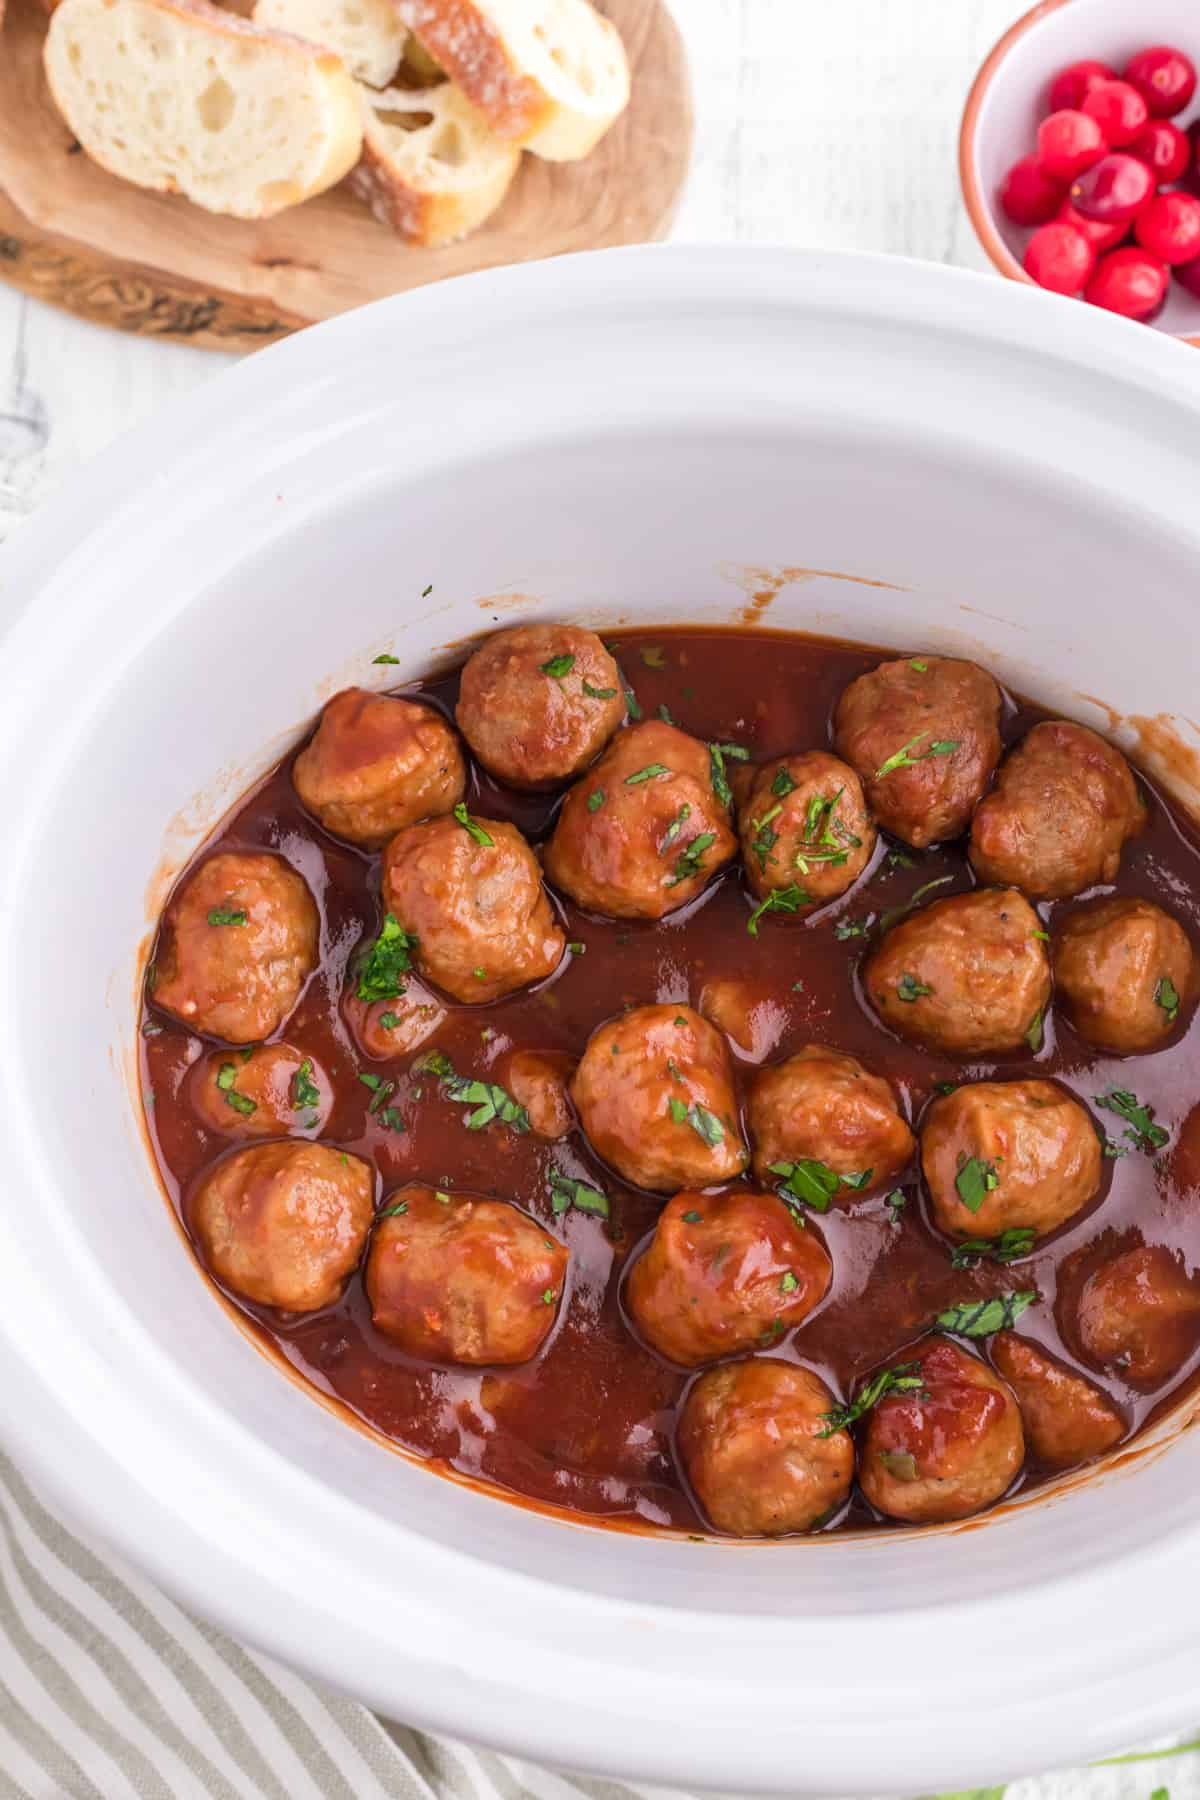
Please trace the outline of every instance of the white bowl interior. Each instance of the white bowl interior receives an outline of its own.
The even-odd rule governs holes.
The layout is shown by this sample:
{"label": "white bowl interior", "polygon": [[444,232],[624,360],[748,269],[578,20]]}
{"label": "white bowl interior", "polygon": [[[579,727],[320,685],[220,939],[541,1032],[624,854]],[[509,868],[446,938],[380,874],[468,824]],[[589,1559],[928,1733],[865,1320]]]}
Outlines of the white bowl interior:
{"label": "white bowl interior", "polygon": [[[1019,264],[1031,233],[1007,220],[997,198],[1004,174],[1015,161],[1034,150],[1037,126],[1048,111],[1048,87],[1058,70],[1082,58],[1101,59],[1119,72],[1133,53],[1151,44],[1170,43],[1185,51],[1200,67],[1200,16],[1191,0],[1071,0],[1037,19],[1011,46],[994,70],[977,119],[974,161],[980,190],[996,231]],[[1173,281],[1166,307],[1153,323],[1157,328],[1182,337],[1200,335],[1200,301]],[[1200,114],[1199,98],[1175,122],[1185,126]]]}
{"label": "white bowl interior", "polygon": [[[1105,728],[1114,705],[1133,744],[1139,719],[1170,715],[1182,784],[1197,767],[1195,617],[1200,511],[1194,503],[1200,368],[1184,350],[1096,317],[1078,327],[1042,296],[966,277],[867,260],[683,253],[594,259],[478,280],[359,314],[244,366],[121,450],[17,551],[14,575],[28,608],[8,638],[0,678],[0,764],[11,799],[0,889],[0,1074],[10,1141],[0,1255],[12,1276],[0,1334],[21,1373],[0,1404],[28,1456],[76,1499],[121,1546],[233,1627],[401,1716],[585,1766],[736,1787],[832,1793],[948,1785],[1075,1756],[1177,1722],[1200,1667],[1164,1546],[1193,1526],[1200,1434],[1062,1499],[1017,1507],[982,1529],[819,1545],[722,1547],[580,1529],[435,1478],[319,1407],[232,1327],[173,1228],[130,1110],[138,956],[169,873],[338,685],[414,675],[499,619],[732,621],[775,572],[768,624],[980,656],[1014,686]],[[956,1659],[955,1725],[929,1742],[927,1674],[958,1618],[987,1651]],[[1129,1599],[1120,1682],[1102,1646],[1125,1583]],[[1014,1721],[984,1754],[968,1725],[984,1716]],[[1064,1619],[1049,1664],[1035,1628]],[[372,667],[386,647],[401,670]]]}

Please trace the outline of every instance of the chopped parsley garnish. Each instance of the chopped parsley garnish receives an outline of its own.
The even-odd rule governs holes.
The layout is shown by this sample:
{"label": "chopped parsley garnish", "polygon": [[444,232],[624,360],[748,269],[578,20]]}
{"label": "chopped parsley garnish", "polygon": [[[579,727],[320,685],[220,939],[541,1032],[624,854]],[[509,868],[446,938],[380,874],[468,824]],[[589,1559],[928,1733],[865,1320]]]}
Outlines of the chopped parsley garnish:
{"label": "chopped parsley garnish", "polygon": [[1174,1023],[1178,1015],[1181,1003],[1179,994],[1170,976],[1164,976],[1158,982],[1154,991],[1154,1003],[1165,1012],[1168,1023]]}
{"label": "chopped parsley garnish", "polygon": [[934,1324],[943,1331],[971,1338],[988,1336],[1002,1329],[1010,1329],[1025,1310],[1041,1297],[1037,1291],[1013,1292],[983,1300],[964,1302],[936,1314]]}
{"label": "chopped parsley garnish", "polygon": [[903,1003],[913,1003],[920,998],[932,994],[932,988],[921,981],[910,972],[906,972],[902,976],[896,987],[897,998]]}
{"label": "chopped parsley garnish", "polygon": [[734,743],[710,743],[708,747],[710,759],[710,779],[715,796],[722,805],[731,806],[733,797],[726,770],[726,760],[749,761],[749,752],[743,747]]}
{"label": "chopped parsley garnish", "polygon": [[901,1189],[893,1189],[885,1198],[884,1203],[891,1214],[893,1223],[899,1224],[901,1216],[907,1204],[907,1197]]}
{"label": "chopped parsley garnish", "polygon": [[623,689],[627,710],[630,718],[637,723],[643,719],[643,711],[631,687],[625,682]]}
{"label": "chopped parsley garnish", "polygon": [[786,888],[772,890],[751,915],[747,924],[747,933],[753,937],[758,937],[758,921],[766,913],[776,911],[794,915],[803,907],[811,904],[811,897],[802,887],[793,883]]}
{"label": "chopped parsley garnish", "polygon": [[598,788],[589,795],[587,802],[587,810],[594,815],[603,805],[606,797],[604,789]]}
{"label": "chopped parsley garnish", "polygon": [[556,1299],[556,1295],[555,1290],[548,1288],[542,1293],[542,1300],[544,1304],[548,1306],[553,1305]]}
{"label": "chopped parsley garnish", "polygon": [[243,910],[232,910],[228,908],[215,907],[209,910],[207,917],[207,921],[210,926],[244,926],[247,921],[247,913]]}
{"label": "chopped parsley garnish", "polygon": [[470,835],[475,842],[482,847],[494,847],[494,840],[469,814],[465,802],[458,802],[453,809],[453,817]]}
{"label": "chopped parsley garnish", "polygon": [[982,1238],[965,1240],[954,1247],[951,1256],[951,1266],[957,1269],[973,1267],[986,1260],[1005,1265],[1031,1252],[1035,1239],[1034,1230],[1027,1228],[1009,1228],[993,1239]]}
{"label": "chopped parsley garnish", "polygon": [[666,882],[667,887],[674,887],[682,882],[699,876],[703,873],[702,864],[704,855],[716,840],[713,832],[700,833],[682,852],[675,863],[674,872]]}
{"label": "chopped parsley garnish", "polygon": [[253,1115],[257,1109],[257,1103],[248,1097],[237,1092],[234,1085],[237,1073],[236,1065],[232,1062],[225,1062],[220,1066],[215,1083],[230,1107],[241,1115],[247,1117]]}
{"label": "chopped parsley garnish", "polygon": [[676,1027],[686,1027],[689,1021],[682,1015],[677,1015],[673,1022]]}
{"label": "chopped parsley garnish", "polygon": [[769,1347],[780,1339],[785,1333],[786,1329],[781,1319],[777,1316],[772,1323],[759,1337],[757,1341],[761,1347]]}
{"label": "chopped parsley garnish", "polygon": [[755,819],[750,822],[755,835],[752,844],[752,848],[759,861],[760,871],[765,871],[767,864],[772,858],[774,847],[778,840],[778,832],[772,829],[772,822],[783,810],[781,802],[777,804],[765,813],[761,819]]}
{"label": "chopped parsley garnish", "polygon": [[929,665],[923,659],[910,659],[910,667],[915,671],[919,673],[926,673]]}
{"label": "chopped parsley garnish", "polygon": [[666,703],[660,703],[657,709],[657,715],[661,721],[669,725],[674,726],[675,722]]}
{"label": "chopped parsley garnish", "polygon": [[787,1201],[801,1203],[820,1213],[826,1212],[833,1197],[842,1185],[858,1192],[869,1183],[874,1171],[870,1170],[839,1177],[829,1166],[815,1159],[802,1159],[794,1162],[782,1161],[768,1166],[771,1173],[782,1178],[777,1192]]}
{"label": "chopped parsley garnish", "polygon": [[691,1224],[693,1224],[701,1222],[702,1215],[697,1211],[693,1209],[682,1214],[682,1221]]}
{"label": "chopped parsley garnish", "polygon": [[799,786],[791,776],[786,767],[781,767],[771,783],[771,791],[777,798],[784,799]]}
{"label": "chopped parsley garnish", "polygon": [[893,850],[888,853],[886,860],[887,870],[892,873],[899,868],[916,868],[916,862],[914,858],[902,850]]}
{"label": "chopped parsley garnish", "polygon": [[1169,1141],[1169,1132],[1154,1122],[1154,1107],[1138,1103],[1136,1095],[1128,1090],[1115,1089],[1103,1096],[1094,1096],[1098,1106],[1113,1112],[1126,1121],[1128,1128],[1123,1135],[1137,1149],[1151,1155]]}
{"label": "chopped parsley garnish", "polygon": [[613,688],[596,688],[584,677],[582,681],[582,691],[587,697],[602,701],[606,701],[616,697],[618,690]]}
{"label": "chopped parsley garnish", "polygon": [[566,947],[568,952],[574,956],[580,956],[586,953],[586,944],[578,941],[572,941],[567,943]]}
{"label": "chopped parsley garnish", "polygon": [[663,856],[671,845],[679,835],[691,813],[691,805],[685,802],[681,806],[679,810],[669,825],[665,835],[659,847],[659,856]]}
{"label": "chopped parsley garnish", "polygon": [[1044,1044],[1044,1019],[1045,1007],[1038,1009],[1024,1035],[1026,1043],[1034,1053],[1040,1052]]}
{"label": "chopped parsley garnish", "polygon": [[636,785],[654,778],[670,775],[671,771],[664,765],[660,763],[652,763],[635,772],[625,779],[625,785]]}
{"label": "chopped parsley garnish", "polygon": [[421,592],[421,598],[427,598],[433,591],[433,584],[428,584]]}
{"label": "chopped parsley garnish", "polygon": [[402,1134],[406,1129],[402,1117],[396,1108],[390,1105],[382,1108],[377,1115],[379,1122],[386,1128]]}
{"label": "chopped parsley garnish", "polygon": [[313,1080],[313,1064],[311,1059],[305,1058],[297,1070],[292,1083],[292,1104],[297,1109],[319,1107],[321,1098],[320,1089]]}
{"label": "chopped parsley garnish", "polygon": [[1105,1159],[1116,1160],[1121,1158],[1130,1153],[1130,1146],[1118,1144],[1106,1135],[1102,1133],[1101,1140],[1102,1155]]}
{"label": "chopped parsley garnish", "polygon": [[899,769],[912,766],[932,757],[943,757],[953,754],[959,747],[960,740],[933,740],[927,749],[916,755],[909,754],[930,735],[929,731],[923,731],[887,759],[875,773],[874,779],[878,780]]}
{"label": "chopped parsley garnish", "polygon": [[1035,940],[1047,942],[1051,942],[1050,934],[1044,930],[1039,928],[1034,930],[1030,935]]}
{"label": "chopped parsley garnish", "polygon": [[389,912],[385,918],[379,934],[369,948],[359,967],[356,993],[358,999],[368,1002],[398,998],[407,990],[401,976],[412,969],[411,952],[417,948],[418,939],[401,927],[393,914]]}
{"label": "chopped parsley garnish", "polygon": [[810,799],[806,811],[803,841],[795,856],[795,866],[803,873],[808,873],[810,862],[823,862],[835,867],[844,865],[848,859],[848,849],[861,847],[862,840],[851,832],[836,819],[835,814],[844,792],[843,787],[831,799],[815,793]]}
{"label": "chopped parsley garnish", "polygon": [[952,1081],[941,1081],[933,1083],[933,1088],[936,1093],[941,1096],[945,1096],[955,1092],[960,1084]]}
{"label": "chopped parsley garnish", "polygon": [[912,1392],[920,1399],[929,1398],[919,1364],[915,1361],[895,1365],[878,1373],[861,1388],[855,1398],[847,1405],[839,1406],[822,1414],[828,1423],[817,1435],[824,1438],[855,1423],[887,1396],[896,1393]]}
{"label": "chopped parsley garnish", "polygon": [[787,1293],[793,1293],[799,1286],[799,1281],[793,1271],[789,1270],[783,1274],[779,1284],[782,1292]]}
{"label": "chopped parsley garnish", "polygon": [[862,1191],[868,1186],[874,1174],[874,1168],[856,1173],[841,1176],[842,1185],[854,1191]]}
{"label": "chopped parsley garnish", "polygon": [[988,1193],[998,1188],[1000,1178],[996,1162],[986,1160],[979,1157],[968,1158],[960,1153],[959,1165],[955,1180],[955,1185],[960,1201],[973,1215],[980,1210]]}
{"label": "chopped parsley garnish", "polygon": [[606,1195],[601,1191],[582,1181],[562,1175],[558,1170],[550,1169],[549,1174],[552,1210],[556,1216],[564,1214],[573,1207],[583,1212],[606,1218],[610,1215],[610,1204]]}
{"label": "chopped parsley garnish", "polygon": [[880,923],[881,928],[885,933],[897,922],[915,909],[922,898],[928,893],[955,880],[955,875],[945,875],[922,885],[901,905],[887,911],[881,916]]}
{"label": "chopped parsley garnish", "polygon": [[642,661],[647,667],[658,670],[665,668],[666,662],[663,650],[658,647],[641,648],[639,653]]}
{"label": "chopped parsley garnish", "polygon": [[391,1010],[385,1010],[380,1016],[378,1022],[382,1029],[390,1031],[396,1029],[400,1023],[399,1015]]}
{"label": "chopped parsley garnish", "polygon": [[385,1080],[369,1072],[358,1073],[357,1079],[373,1093],[368,1108],[369,1115],[379,1114],[395,1091],[396,1085],[395,1080]]}
{"label": "chopped parsley garnish", "polygon": [[919,1477],[919,1472],[915,1457],[912,1452],[897,1450],[882,1450],[877,1453],[878,1459],[894,1478],[906,1482],[915,1482]]}
{"label": "chopped parsley garnish", "polygon": [[468,1130],[480,1130],[497,1120],[521,1135],[529,1132],[530,1124],[526,1108],[518,1104],[501,1086],[457,1074],[448,1058],[442,1052],[433,1052],[415,1067],[437,1076],[446,1099],[474,1108],[464,1122]]}
{"label": "chopped parsley garnish", "polygon": [[398,665],[400,659],[391,654],[383,653],[372,659],[374,665]]}
{"label": "chopped parsley garnish", "polygon": [[666,1066],[668,1073],[673,1081],[679,1083],[683,1083],[683,1078],[673,1058],[668,1057]]}
{"label": "chopped parsley garnish", "polygon": [[720,1119],[707,1108],[697,1102],[689,1107],[683,1102],[671,1096],[668,1103],[671,1118],[676,1123],[689,1125],[709,1147],[716,1147],[724,1141],[725,1128]]}
{"label": "chopped parsley garnish", "polygon": [[400,1201],[382,1209],[377,1216],[378,1221],[391,1217],[402,1216],[408,1212],[408,1201]]}
{"label": "chopped parsley garnish", "polygon": [[866,921],[851,918],[838,921],[834,928],[834,937],[839,941],[845,941],[858,937],[865,936],[868,928]]}
{"label": "chopped parsley garnish", "polygon": [[545,663],[539,666],[540,671],[549,677],[560,681],[566,677],[575,666],[576,658],[573,654],[560,654],[550,659]]}

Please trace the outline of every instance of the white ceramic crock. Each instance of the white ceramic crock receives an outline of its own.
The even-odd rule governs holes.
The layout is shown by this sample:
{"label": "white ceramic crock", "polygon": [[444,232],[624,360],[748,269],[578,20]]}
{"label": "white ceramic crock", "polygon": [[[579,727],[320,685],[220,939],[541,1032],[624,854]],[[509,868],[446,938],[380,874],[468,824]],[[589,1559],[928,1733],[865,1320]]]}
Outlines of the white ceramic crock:
{"label": "white ceramic crock", "polygon": [[1195,714],[1200,583],[1200,357],[1163,337],[1013,285],[895,261],[679,248],[576,258],[424,290],[314,329],[216,379],[95,464],[19,538],[3,573],[18,615],[1,648],[0,757],[5,827],[0,876],[0,1086],[4,1117],[0,1417],[14,1451],[90,1524],[182,1598],[228,1628],[402,1719],[576,1767],[735,1790],[825,1794],[960,1787],[1099,1753],[1189,1723],[1199,1688],[1200,1436],[971,1528],[861,1541],[737,1546],[618,1534],[553,1520],[436,1477],[336,1419],[246,1341],[196,1272],[149,1169],[130,1096],[137,961],[167,873],[341,683],[394,681],[370,659],[386,648],[415,676],[451,644],[529,613],[599,622],[738,619],[751,594],[778,591],[769,623],[981,656],[1007,681],[1082,718],[1108,724],[1092,695],[1133,717]]}

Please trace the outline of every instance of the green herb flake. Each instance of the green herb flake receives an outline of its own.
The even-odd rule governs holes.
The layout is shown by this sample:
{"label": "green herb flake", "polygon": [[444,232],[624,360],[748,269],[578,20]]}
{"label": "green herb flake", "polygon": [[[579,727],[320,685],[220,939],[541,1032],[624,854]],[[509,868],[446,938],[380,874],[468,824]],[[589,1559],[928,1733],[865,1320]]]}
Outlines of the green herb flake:
{"label": "green herb flake", "polygon": [[834,936],[837,941],[846,941],[866,935],[868,927],[866,921],[851,918],[838,921],[834,928]]}
{"label": "green herb flake", "polygon": [[384,653],[373,657],[372,662],[376,665],[399,665],[399,658],[390,654]]}
{"label": "green herb flake", "polygon": [[316,1107],[320,1105],[321,1096],[319,1088],[313,1079],[313,1064],[311,1059],[304,1058],[292,1080],[292,1104],[297,1110]]}
{"label": "green herb flake", "polygon": [[896,987],[897,998],[903,1003],[913,1003],[922,997],[930,995],[933,991],[931,987],[921,981],[910,972],[905,972]]}
{"label": "green herb flake", "polygon": [[433,584],[428,584],[421,592],[421,598],[427,598],[433,591]]}
{"label": "green herb flake", "polygon": [[541,672],[553,679],[560,681],[566,677],[575,666],[576,658],[573,654],[561,654],[552,658],[545,663],[539,666]]}
{"label": "green herb flake", "polygon": [[855,1423],[889,1394],[910,1393],[922,1400],[929,1398],[919,1364],[913,1361],[882,1370],[861,1387],[857,1395],[849,1404],[836,1407],[822,1414],[828,1423],[817,1435],[824,1438]]}
{"label": "green herb flake", "polygon": [[659,847],[659,856],[664,856],[670,846],[680,834],[684,825],[691,814],[691,805],[684,802],[668,827],[665,835]]}
{"label": "green herb flake", "polygon": [[757,1341],[760,1347],[770,1347],[784,1335],[786,1329],[781,1319],[777,1316],[772,1323],[759,1337]]}
{"label": "green herb flake", "polygon": [[890,1213],[893,1224],[899,1224],[904,1210],[908,1202],[907,1197],[901,1189],[894,1189],[885,1197],[884,1204]]}
{"label": "green herb flake", "polygon": [[968,1158],[961,1152],[955,1181],[955,1185],[960,1201],[973,1215],[980,1210],[988,1193],[998,1188],[1000,1178],[996,1162],[976,1157]]}
{"label": "green herb flake", "polygon": [[697,1102],[689,1106],[672,1096],[668,1102],[670,1116],[674,1123],[689,1125],[711,1149],[724,1142],[725,1128],[720,1119],[707,1108]]}
{"label": "green herb flake", "polygon": [[610,1204],[607,1196],[601,1191],[587,1183],[564,1175],[556,1169],[550,1169],[549,1176],[552,1210],[556,1216],[561,1216],[573,1207],[579,1211],[608,1219],[610,1215]]}
{"label": "green herb flake", "polygon": [[625,779],[625,785],[637,785],[652,779],[670,775],[671,771],[668,767],[660,763],[652,763],[635,772]]}
{"label": "green herb flake", "polygon": [[787,1200],[800,1203],[820,1213],[825,1213],[840,1184],[837,1174],[824,1163],[814,1159],[803,1159],[794,1162],[782,1161],[769,1166],[771,1172],[781,1178],[780,1195]]}
{"label": "green herb flake", "polygon": [[702,1218],[701,1213],[693,1209],[682,1214],[682,1221],[691,1224],[700,1223]]}
{"label": "green herb flake", "polygon": [[257,1111],[257,1103],[248,1097],[237,1092],[234,1085],[237,1073],[236,1065],[230,1060],[221,1065],[216,1078],[216,1085],[224,1097],[228,1106],[242,1116],[249,1117]]}
{"label": "green herb flake", "polygon": [[675,1027],[685,1028],[688,1024],[688,1020],[682,1015],[677,1015],[673,1021]]}
{"label": "green herb flake", "polygon": [[928,663],[921,659],[910,659],[910,666],[915,672],[923,674],[928,671]]}
{"label": "green herb flake", "polygon": [[378,1121],[386,1128],[402,1134],[406,1129],[402,1116],[396,1108],[389,1105],[382,1108],[377,1115]]}
{"label": "green herb flake", "polygon": [[664,884],[669,888],[678,885],[686,880],[697,878],[703,874],[702,864],[704,855],[717,839],[714,832],[699,833],[681,853],[676,861],[673,873]]}
{"label": "green herb flake", "polygon": [[782,1292],[787,1293],[793,1293],[799,1286],[799,1281],[793,1271],[789,1270],[783,1274],[779,1284]]}
{"label": "green herb flake", "polygon": [[755,835],[752,841],[752,850],[758,859],[760,872],[765,872],[768,862],[772,860],[774,847],[778,841],[778,832],[772,828],[772,822],[783,810],[782,803],[778,803],[765,813],[761,819],[753,819],[750,824]]}
{"label": "green herb flake", "polygon": [[581,956],[585,954],[587,946],[583,942],[577,941],[567,942],[566,949],[573,956]]}
{"label": "green herb flake", "polygon": [[934,1321],[937,1328],[945,1332],[970,1338],[985,1337],[1003,1329],[1011,1329],[1017,1320],[1040,1296],[1037,1291],[1013,1292],[988,1299],[961,1303],[938,1313]]}
{"label": "green herb flake", "polygon": [[1042,1050],[1044,1043],[1044,1015],[1045,1011],[1044,1007],[1038,1009],[1024,1035],[1026,1043],[1035,1054]]}
{"label": "green herb flake", "polygon": [[390,1217],[402,1216],[408,1212],[408,1201],[400,1201],[382,1209],[377,1216],[377,1222]]}
{"label": "green herb flake", "polygon": [[1051,942],[1050,934],[1044,930],[1039,928],[1034,930],[1031,934],[1032,939],[1045,942]]}
{"label": "green herb flake", "polygon": [[632,688],[626,683],[623,689],[626,706],[630,718],[635,722],[640,722],[643,717],[643,711]]}
{"label": "green herb flake", "polygon": [[875,773],[874,779],[879,780],[899,769],[911,766],[934,757],[944,757],[953,754],[959,747],[960,740],[933,740],[928,748],[915,755],[911,754],[918,745],[931,736],[927,730],[917,735],[885,761]]}
{"label": "green herb flake", "polygon": [[676,1123],[686,1123],[688,1109],[685,1103],[674,1097],[668,1097],[668,1107],[671,1118]]}
{"label": "green herb flake", "polygon": [[378,936],[369,947],[359,967],[356,992],[358,1000],[369,1002],[399,998],[407,990],[401,976],[412,969],[411,953],[418,947],[418,939],[400,926],[394,915],[389,912],[386,916]]}
{"label": "green herb flake", "polygon": [[910,869],[916,867],[916,860],[906,852],[899,850],[894,850],[887,853],[886,864],[890,873],[900,868]]}
{"label": "green herb flake", "polygon": [[593,814],[603,806],[605,799],[605,789],[595,789],[589,796],[587,802],[587,810]]}
{"label": "green herb flake", "polygon": [[396,1029],[400,1023],[399,1015],[391,1010],[385,1010],[379,1017],[378,1023],[382,1029],[390,1031]]}
{"label": "green herb flake", "polygon": [[1094,1096],[1098,1106],[1113,1112],[1126,1121],[1128,1128],[1123,1135],[1134,1148],[1151,1155],[1169,1141],[1169,1132],[1154,1122],[1154,1107],[1140,1104],[1135,1094],[1128,1090],[1115,1089],[1103,1096]]}
{"label": "green herb flake", "polygon": [[874,1175],[874,1168],[855,1173],[842,1175],[840,1179],[842,1185],[851,1190],[857,1192],[863,1191],[868,1186]]}
{"label": "green herb flake", "polygon": [[639,654],[644,665],[652,669],[661,670],[666,667],[666,658],[663,650],[658,647],[648,647],[640,649]]}
{"label": "green herb flake", "polygon": [[554,1304],[557,1296],[555,1290],[548,1288],[542,1293],[542,1301],[545,1305],[550,1306]]}
{"label": "green herb flake", "polygon": [[514,1132],[524,1135],[531,1129],[527,1109],[517,1103],[500,1085],[457,1074],[448,1058],[442,1052],[433,1052],[415,1067],[436,1076],[440,1082],[443,1095],[452,1102],[473,1108],[464,1122],[468,1130],[481,1130],[496,1121],[509,1126]]}
{"label": "green herb flake", "polygon": [[453,809],[453,817],[470,835],[475,842],[482,847],[494,847],[494,840],[483,827],[470,817],[465,802],[458,802]]}
{"label": "green herb flake", "polygon": [[1032,1250],[1035,1240],[1035,1232],[1028,1228],[1009,1228],[993,1239],[982,1238],[965,1240],[955,1246],[951,1254],[951,1266],[956,1269],[972,1268],[984,1261],[991,1261],[1002,1265],[1010,1263],[1028,1254]]}
{"label": "green herb flake", "polygon": [[726,769],[726,760],[749,761],[749,751],[735,743],[713,743],[708,745],[710,760],[710,779],[715,796],[721,804],[727,807],[731,805],[733,796]]}
{"label": "green herb flake", "polygon": [[1172,1025],[1178,1017],[1181,1003],[1179,994],[1170,976],[1164,976],[1158,982],[1154,991],[1154,1003],[1166,1013],[1167,1022]]}
{"label": "green herb flake", "polygon": [[618,690],[613,688],[596,688],[584,677],[581,684],[583,693],[590,698],[602,701],[607,701],[617,697]]}
{"label": "green herb flake", "polygon": [[207,916],[207,921],[210,926],[218,927],[237,926],[245,926],[247,922],[247,915],[244,910],[221,907],[216,907],[209,910]]}
{"label": "green herb flake", "polygon": [[796,789],[798,785],[794,780],[785,766],[779,769],[771,784],[771,791],[776,797],[781,799],[785,798]]}

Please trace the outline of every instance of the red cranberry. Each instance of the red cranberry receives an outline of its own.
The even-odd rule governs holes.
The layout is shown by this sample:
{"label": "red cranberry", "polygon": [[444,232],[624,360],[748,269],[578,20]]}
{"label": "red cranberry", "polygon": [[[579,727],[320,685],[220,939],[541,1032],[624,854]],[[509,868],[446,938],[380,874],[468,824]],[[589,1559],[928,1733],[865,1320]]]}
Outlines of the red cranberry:
{"label": "red cranberry", "polygon": [[1097,83],[1084,99],[1080,109],[1098,123],[1109,146],[1115,148],[1129,144],[1145,126],[1149,116],[1146,102],[1139,90],[1124,81],[1115,80]]}
{"label": "red cranberry", "polygon": [[1187,136],[1179,127],[1167,120],[1151,120],[1127,146],[1127,152],[1149,167],[1159,185],[1166,185],[1181,180],[1186,173],[1192,158],[1191,146]]}
{"label": "red cranberry", "polygon": [[1065,193],[1065,184],[1047,175],[1034,155],[1019,159],[1006,174],[1000,188],[1000,203],[1005,213],[1014,223],[1024,226],[1045,224],[1054,217]]}
{"label": "red cranberry", "polygon": [[1053,178],[1069,181],[1080,175],[1103,157],[1107,147],[1099,124],[1088,115],[1076,110],[1062,110],[1052,114],[1041,122],[1037,132],[1038,157],[1044,171]]}
{"label": "red cranberry", "polygon": [[1110,252],[1100,258],[1085,290],[1085,298],[1091,303],[1131,319],[1148,320],[1159,311],[1165,300],[1169,278],[1167,267],[1136,247],[1128,246]]}
{"label": "red cranberry", "polygon": [[1197,78],[1194,63],[1178,49],[1160,44],[1144,49],[1131,58],[1124,71],[1124,79],[1142,93],[1152,117],[1170,117],[1183,110],[1191,100],[1196,88]]}
{"label": "red cranberry", "polygon": [[1175,278],[1187,292],[1200,299],[1200,256],[1195,261],[1176,266],[1173,271]]}
{"label": "red cranberry", "polygon": [[1079,109],[1088,93],[1094,86],[1115,76],[1115,71],[1102,62],[1084,59],[1067,66],[1054,78],[1049,91],[1049,108],[1050,112]]}
{"label": "red cranberry", "polygon": [[1083,288],[1095,265],[1096,253],[1083,234],[1067,224],[1056,222],[1041,226],[1031,237],[1025,252],[1024,267],[1034,282],[1045,289],[1065,295],[1076,295]]}
{"label": "red cranberry", "polygon": [[1082,234],[1098,255],[1117,246],[1128,236],[1130,226],[1124,222],[1108,223],[1087,219],[1075,210],[1069,199],[1064,199],[1056,216],[1059,222],[1071,226]]}
{"label": "red cranberry", "polygon": [[1106,223],[1129,222],[1138,214],[1155,192],[1154,177],[1146,164],[1127,154],[1113,152],[1084,172],[1070,187],[1069,196],[1071,203],[1084,217]]}
{"label": "red cranberry", "polygon": [[1138,216],[1134,226],[1135,237],[1144,250],[1169,265],[1185,264],[1200,256],[1200,199],[1183,191],[1157,194]]}

